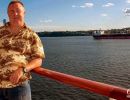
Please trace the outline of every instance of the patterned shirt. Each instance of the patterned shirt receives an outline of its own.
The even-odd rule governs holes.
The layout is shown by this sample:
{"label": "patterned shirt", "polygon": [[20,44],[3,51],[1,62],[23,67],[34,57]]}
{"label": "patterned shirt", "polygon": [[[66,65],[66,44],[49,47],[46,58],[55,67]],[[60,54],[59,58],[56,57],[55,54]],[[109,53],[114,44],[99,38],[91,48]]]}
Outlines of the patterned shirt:
{"label": "patterned shirt", "polygon": [[27,80],[31,78],[30,72],[23,75],[17,84],[14,84],[10,82],[9,78],[11,74],[12,73],[17,69],[19,68],[17,67],[26,66],[31,60],[41,57],[39,58],[43,58],[45,57],[42,43],[40,39],[37,34],[27,27],[25,26],[16,34],[14,33],[13,35],[9,29],[9,23],[8,23],[4,26],[0,27],[0,88],[10,88],[15,87],[21,84]]}

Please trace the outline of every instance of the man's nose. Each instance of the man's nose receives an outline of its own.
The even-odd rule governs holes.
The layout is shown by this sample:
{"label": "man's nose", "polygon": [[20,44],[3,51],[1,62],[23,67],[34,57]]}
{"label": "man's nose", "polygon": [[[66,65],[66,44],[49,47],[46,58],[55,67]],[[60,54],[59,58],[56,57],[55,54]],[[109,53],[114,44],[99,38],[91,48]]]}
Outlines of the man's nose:
{"label": "man's nose", "polygon": [[13,14],[16,16],[19,14],[16,12]]}

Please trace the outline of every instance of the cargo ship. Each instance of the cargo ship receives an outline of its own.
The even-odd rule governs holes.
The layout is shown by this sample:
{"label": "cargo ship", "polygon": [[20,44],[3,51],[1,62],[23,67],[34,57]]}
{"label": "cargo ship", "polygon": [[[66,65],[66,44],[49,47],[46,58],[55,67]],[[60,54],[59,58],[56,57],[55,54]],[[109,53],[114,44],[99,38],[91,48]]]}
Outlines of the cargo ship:
{"label": "cargo ship", "polygon": [[93,38],[96,39],[130,39],[130,34],[128,33],[121,33],[109,34],[105,34],[104,31],[97,31],[93,34]]}
{"label": "cargo ship", "polygon": [[108,35],[105,34],[101,35],[93,35],[93,38],[96,39],[130,39],[130,34],[110,34]]}

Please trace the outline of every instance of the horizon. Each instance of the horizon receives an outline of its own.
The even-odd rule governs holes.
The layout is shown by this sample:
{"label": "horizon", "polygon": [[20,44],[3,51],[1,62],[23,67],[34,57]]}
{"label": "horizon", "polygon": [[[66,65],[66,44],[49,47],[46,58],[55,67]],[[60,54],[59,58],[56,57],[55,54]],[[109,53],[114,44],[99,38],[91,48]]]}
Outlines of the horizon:
{"label": "horizon", "polygon": [[129,28],[130,30],[130,27],[125,27],[123,28],[117,28],[105,29],[96,29],[84,30],[72,30],[66,31],[68,30],[64,30],[58,31],[60,30],[54,31],[36,31],[39,32],[79,32],[82,31],[80,32],[84,31],[82,32],[93,31],[99,31],[97,30],[102,31],[115,30],[115,29],[118,30]]}
{"label": "horizon", "polygon": [[[130,0],[83,0],[75,1],[77,0],[46,0],[38,2],[39,1],[33,0],[29,1],[25,0],[20,0],[24,3],[26,11],[25,20],[26,24],[34,30],[37,31],[83,31],[94,30],[98,30],[102,29],[103,30],[114,29],[118,29],[130,27]],[[2,24],[2,19],[7,19],[8,22],[7,12],[7,8],[8,4],[11,0],[2,0],[0,4],[0,13],[1,11],[0,17],[0,21]]]}

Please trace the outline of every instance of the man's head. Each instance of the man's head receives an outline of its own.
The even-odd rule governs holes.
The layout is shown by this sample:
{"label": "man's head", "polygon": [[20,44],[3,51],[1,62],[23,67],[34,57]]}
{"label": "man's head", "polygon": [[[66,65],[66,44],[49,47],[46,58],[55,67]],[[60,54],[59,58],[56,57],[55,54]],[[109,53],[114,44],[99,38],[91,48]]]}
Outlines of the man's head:
{"label": "man's head", "polygon": [[8,6],[8,10],[9,22],[13,25],[20,25],[20,27],[23,23],[24,25],[24,23],[25,9],[23,3],[19,1],[11,1]]}

